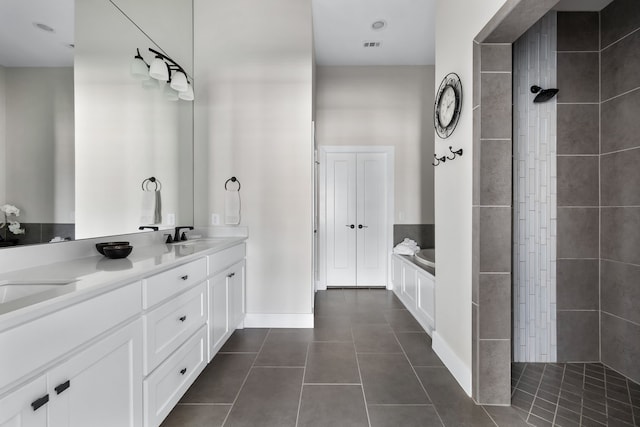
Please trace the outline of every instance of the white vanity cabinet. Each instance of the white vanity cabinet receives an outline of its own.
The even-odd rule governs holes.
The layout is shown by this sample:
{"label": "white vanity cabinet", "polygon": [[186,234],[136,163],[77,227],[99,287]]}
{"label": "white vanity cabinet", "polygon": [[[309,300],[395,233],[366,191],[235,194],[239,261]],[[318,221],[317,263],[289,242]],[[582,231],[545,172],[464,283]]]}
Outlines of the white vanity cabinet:
{"label": "white vanity cabinet", "polygon": [[36,379],[21,387],[17,390],[0,399],[0,427],[47,427],[48,398],[46,377],[44,375]]}
{"label": "white vanity cabinet", "polygon": [[435,279],[433,275],[402,256],[393,253],[391,261],[392,269],[393,291],[405,306],[412,314],[430,336],[435,328]]}
{"label": "white vanity cabinet", "polygon": [[245,245],[244,243],[212,255],[208,256],[209,285],[209,361],[213,358],[235,329],[243,327],[245,311]]}

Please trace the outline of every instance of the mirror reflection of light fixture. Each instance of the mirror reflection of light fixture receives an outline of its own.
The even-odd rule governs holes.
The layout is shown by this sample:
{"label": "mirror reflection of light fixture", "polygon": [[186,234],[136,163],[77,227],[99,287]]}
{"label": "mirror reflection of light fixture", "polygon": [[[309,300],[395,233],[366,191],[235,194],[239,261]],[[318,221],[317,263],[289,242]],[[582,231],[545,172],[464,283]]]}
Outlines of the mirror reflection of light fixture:
{"label": "mirror reflection of light fixture", "polygon": [[153,88],[158,86],[158,81],[167,82],[164,86],[163,91],[165,98],[171,101],[177,101],[179,98],[187,101],[193,101],[194,97],[193,87],[189,81],[186,73],[183,68],[172,59],[162,53],[150,48],[149,51],[156,55],[150,65],[145,62],[138,49],[131,64],[131,73],[134,78],[143,82],[143,87],[148,89]]}

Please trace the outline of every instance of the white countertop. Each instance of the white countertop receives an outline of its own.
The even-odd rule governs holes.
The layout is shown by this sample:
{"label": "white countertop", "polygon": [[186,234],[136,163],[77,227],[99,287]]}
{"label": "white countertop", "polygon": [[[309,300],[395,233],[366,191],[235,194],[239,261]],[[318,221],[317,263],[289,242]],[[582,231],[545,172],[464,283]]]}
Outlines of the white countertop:
{"label": "white countertop", "polygon": [[0,331],[4,330],[78,302],[179,265],[238,244],[246,240],[246,237],[216,237],[171,244],[156,244],[144,246],[134,246],[132,253],[125,259],[109,259],[98,254],[92,256],[20,270],[0,274],[0,283],[25,282],[71,282],[50,290],[0,304]]}

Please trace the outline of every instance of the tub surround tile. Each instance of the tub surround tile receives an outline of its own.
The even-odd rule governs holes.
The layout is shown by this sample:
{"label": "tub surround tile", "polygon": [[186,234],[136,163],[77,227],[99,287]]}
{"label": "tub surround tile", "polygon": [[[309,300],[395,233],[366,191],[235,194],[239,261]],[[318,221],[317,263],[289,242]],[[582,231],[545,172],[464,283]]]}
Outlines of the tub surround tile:
{"label": "tub surround tile", "polygon": [[427,248],[434,248],[435,244],[435,228],[434,224],[394,224],[393,229],[394,246],[402,242],[405,238],[409,238],[417,242],[418,246],[424,249]]}
{"label": "tub surround tile", "polygon": [[557,153],[561,155],[564,154],[599,154],[599,105],[595,104],[557,104]]}
{"label": "tub surround tile", "polygon": [[599,51],[599,16],[598,12],[557,12],[557,51]]}
{"label": "tub surround tile", "polygon": [[602,90],[602,101],[606,100],[636,88],[640,87],[640,76],[638,72],[640,68],[640,32],[635,32],[607,48],[602,51],[601,56]]}
{"label": "tub surround tile", "polygon": [[638,301],[640,301],[640,286],[638,278],[640,278],[640,266],[625,264],[606,260],[602,260],[601,265],[602,270],[601,277],[601,309],[606,312],[633,322],[640,324],[640,310],[638,306]]}
{"label": "tub surround tile", "polygon": [[586,361],[591,362],[599,361],[599,315],[598,311],[565,311],[559,310],[557,313],[557,359],[561,362],[582,362]]}
{"label": "tub surround tile", "polygon": [[602,48],[604,48],[640,27],[640,4],[635,0],[615,0],[602,10],[600,14],[601,24],[601,38]]}
{"label": "tub surround tile", "polygon": [[557,259],[557,310],[599,310],[599,259]]}
{"label": "tub surround tile", "polygon": [[613,151],[637,147],[640,145],[637,137],[640,133],[640,120],[637,120],[637,112],[640,111],[640,90],[637,90],[605,102],[601,103],[601,133],[602,153],[609,153]]}
{"label": "tub surround tile", "polygon": [[557,207],[572,206],[599,206],[599,188],[598,184],[599,174],[599,160],[597,156],[562,156],[557,158]]}
{"label": "tub surround tile", "polygon": [[640,176],[640,149],[636,149],[609,154],[601,156],[601,184],[602,206],[627,206],[640,205]]}
{"label": "tub surround tile", "polygon": [[591,102],[595,103],[599,102],[599,52],[587,53],[582,52],[576,53],[557,52],[557,87],[561,89],[557,96],[557,101],[565,103],[587,102]]}

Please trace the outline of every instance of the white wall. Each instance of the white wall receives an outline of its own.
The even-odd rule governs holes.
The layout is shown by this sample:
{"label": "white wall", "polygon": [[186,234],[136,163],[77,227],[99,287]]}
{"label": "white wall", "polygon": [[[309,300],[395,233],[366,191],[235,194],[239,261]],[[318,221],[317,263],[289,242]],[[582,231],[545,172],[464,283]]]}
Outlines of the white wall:
{"label": "white wall", "polygon": [[0,202],[12,204],[21,209],[20,222],[51,223],[74,223],[74,100],[73,67],[53,67],[49,68],[33,67],[4,68],[5,81],[6,125],[1,129],[6,129],[6,175],[6,195]]}
{"label": "white wall", "polygon": [[[242,225],[249,227],[247,281],[247,305],[248,319],[284,319],[291,314],[302,314],[289,319],[311,319],[312,261],[312,175],[313,149],[311,137],[312,99],[312,36],[310,0],[195,0],[195,78],[196,82],[195,149],[196,225],[209,225],[212,213],[224,214],[224,183],[230,176],[236,176],[242,184]],[[266,314],[286,316],[262,316]]]}
{"label": "white wall", "polygon": [[395,146],[395,200],[394,224],[430,224],[434,223],[433,192],[433,169],[430,164],[433,158],[433,145],[434,137],[432,124],[435,66],[368,66],[364,67],[323,66],[317,67],[316,124],[316,142],[319,146],[328,145]]}
{"label": "white wall", "polygon": [[6,129],[6,97],[5,68],[0,65],[0,204],[6,203]]}
{"label": "white wall", "polygon": [[[141,222],[142,189],[141,184],[144,179],[155,175],[162,183],[163,224],[168,227],[169,213],[175,214],[177,225],[190,225],[193,219],[192,166],[192,119],[193,103],[185,101],[170,102],[165,100],[160,89],[146,89],[130,76],[130,64],[137,48],[144,49],[157,46],[107,0],[85,0],[77,2],[76,17],[75,78],[76,130],[76,238],[110,235],[136,231]],[[176,26],[191,26],[191,19],[185,22],[175,21]],[[166,17],[168,12],[154,8],[153,13]],[[183,48],[190,50],[190,45]]]}
{"label": "white wall", "polygon": [[[472,286],[472,124],[473,39],[503,4],[505,0],[472,1],[468,0],[438,0],[436,8],[436,88],[447,73],[456,72],[461,78],[464,91],[462,113],[455,132],[445,141],[436,136],[435,151],[439,156],[448,152],[448,147],[464,148],[465,156],[435,168],[435,247],[437,252],[438,266],[436,281],[436,331],[438,344],[446,346],[462,368],[467,368],[466,379],[456,378],[468,384],[470,391],[472,351],[471,294]],[[447,366],[453,370],[450,359],[446,359]]]}

